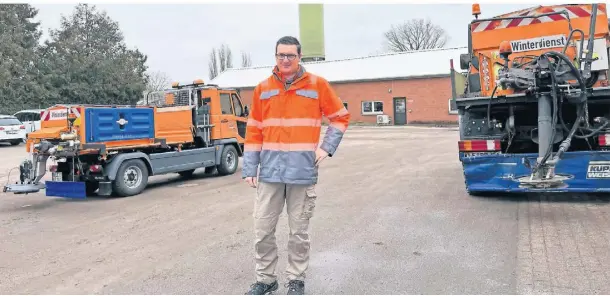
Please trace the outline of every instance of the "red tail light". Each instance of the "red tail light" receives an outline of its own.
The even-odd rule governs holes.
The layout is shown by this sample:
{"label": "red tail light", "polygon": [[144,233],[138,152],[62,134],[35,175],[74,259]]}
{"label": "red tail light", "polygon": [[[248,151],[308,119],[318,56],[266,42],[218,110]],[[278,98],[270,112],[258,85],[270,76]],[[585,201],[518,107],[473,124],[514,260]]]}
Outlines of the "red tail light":
{"label": "red tail light", "polygon": [[0,131],[4,130],[4,128],[2,127],[0,127]]}
{"label": "red tail light", "polygon": [[55,165],[51,165],[49,169],[50,172],[55,172],[57,171],[57,167],[59,166]]}
{"label": "red tail light", "polygon": [[600,146],[606,146],[610,145],[610,134],[600,134],[598,137],[598,141]]}
{"label": "red tail light", "polygon": [[89,167],[89,171],[95,173],[97,173],[102,171],[102,166],[100,165],[92,165]]}
{"label": "red tail light", "polygon": [[459,151],[470,152],[493,151],[501,151],[501,144],[500,140],[464,140],[464,141],[458,141]]}
{"label": "red tail light", "polygon": [[20,129],[25,129],[25,127],[26,126],[22,125],[21,124]]}

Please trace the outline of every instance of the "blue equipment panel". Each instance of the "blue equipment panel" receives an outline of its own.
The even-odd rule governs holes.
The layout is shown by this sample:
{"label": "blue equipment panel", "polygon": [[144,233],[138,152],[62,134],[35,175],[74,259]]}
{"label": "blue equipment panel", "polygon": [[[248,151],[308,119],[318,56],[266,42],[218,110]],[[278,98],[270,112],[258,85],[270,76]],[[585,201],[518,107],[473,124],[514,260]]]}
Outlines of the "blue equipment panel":
{"label": "blue equipment panel", "polygon": [[532,166],[536,163],[537,153],[523,154],[503,154],[467,157],[465,153],[460,152],[460,160],[463,165],[465,182],[468,189],[472,192],[541,192],[610,192],[610,152],[598,151],[584,151],[580,152],[566,152],[557,164],[555,173],[566,178],[563,185],[557,188],[541,189],[533,189],[520,186],[518,179],[529,176],[531,171],[525,164],[526,158]]}
{"label": "blue equipment panel", "polygon": [[85,113],[86,115],[86,142],[90,143],[114,141],[144,139],[149,139],[154,138],[154,109],[150,108],[87,108]]}
{"label": "blue equipment panel", "polygon": [[45,188],[46,196],[62,197],[69,198],[86,199],[86,188],[85,182],[73,182],[51,181],[45,181]]}

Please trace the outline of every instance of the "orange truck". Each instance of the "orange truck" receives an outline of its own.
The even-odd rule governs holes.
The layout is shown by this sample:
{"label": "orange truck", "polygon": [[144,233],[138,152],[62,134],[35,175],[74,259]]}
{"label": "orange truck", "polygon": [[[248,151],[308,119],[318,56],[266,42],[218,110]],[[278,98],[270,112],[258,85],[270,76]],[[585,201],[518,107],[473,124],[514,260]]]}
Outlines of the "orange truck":
{"label": "orange truck", "polygon": [[[31,157],[20,164],[20,182],[5,186],[3,191],[18,194],[32,193],[45,189],[46,195],[69,198],[84,198],[96,192],[100,196],[129,196],[141,193],[147,187],[149,176],[173,173],[189,178],[197,168],[204,168],[206,173],[217,172],[222,175],[232,174],[237,170],[239,157],[242,156],[248,112],[236,90],[220,88],[215,85],[206,85],[199,79],[190,84],[186,85],[173,84],[172,88],[160,93],[163,101],[137,106],[59,105],[48,108],[41,113],[41,129],[29,134],[26,143],[26,149]],[[48,168],[52,175],[51,180],[42,182]],[[55,162],[51,165],[46,164],[49,159]]]}
{"label": "orange truck", "polygon": [[610,192],[610,101],[609,58],[610,37],[606,3],[538,6],[489,18],[482,18],[480,5],[473,4],[474,19],[468,26],[468,52],[460,56],[460,65],[466,76],[463,95],[457,97],[453,91],[460,120],[459,158],[463,166],[466,190],[474,195],[496,192]]}

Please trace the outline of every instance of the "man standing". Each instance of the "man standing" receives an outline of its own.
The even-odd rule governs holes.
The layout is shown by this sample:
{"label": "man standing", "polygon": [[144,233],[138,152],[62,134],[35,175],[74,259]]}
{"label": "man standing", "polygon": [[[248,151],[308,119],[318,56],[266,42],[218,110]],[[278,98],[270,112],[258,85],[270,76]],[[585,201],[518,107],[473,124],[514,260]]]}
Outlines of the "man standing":
{"label": "man standing", "polygon": [[[318,180],[318,166],[323,159],[334,154],[348,126],[350,115],[327,81],[323,78],[307,72],[301,64],[301,45],[296,38],[287,36],[279,39],[276,44],[276,66],[271,75],[254,88],[252,106],[248,121],[243,160],[243,177],[250,186],[257,188],[257,196],[253,214],[254,218],[256,262],[256,282],[247,294],[261,295],[268,294],[278,289],[277,277],[275,273],[278,258],[275,231],[278,219],[286,202],[290,231],[288,246],[288,264],[286,271],[288,281],[288,294],[304,294],[305,271],[308,269],[310,244],[308,232],[310,219],[313,215],[316,197],[314,187]],[[318,148],[321,129],[322,114],[331,121],[322,143]]]}

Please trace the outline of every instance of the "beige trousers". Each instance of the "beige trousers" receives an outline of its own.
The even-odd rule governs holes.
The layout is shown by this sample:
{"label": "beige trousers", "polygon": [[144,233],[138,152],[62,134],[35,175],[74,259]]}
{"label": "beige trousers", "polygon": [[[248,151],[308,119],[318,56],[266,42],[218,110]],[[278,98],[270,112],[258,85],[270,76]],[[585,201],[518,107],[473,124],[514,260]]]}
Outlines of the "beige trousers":
{"label": "beige trousers", "polygon": [[310,219],[313,215],[316,200],[315,185],[297,185],[278,183],[269,183],[259,182],[257,188],[257,197],[253,213],[254,219],[255,239],[256,277],[258,281],[269,284],[278,279],[275,273],[278,259],[278,248],[276,242],[275,232],[279,217],[286,202],[290,232],[288,244],[288,264],[286,268],[286,275],[288,280],[304,280],[306,271],[309,265],[309,259],[310,243],[308,231]]}

